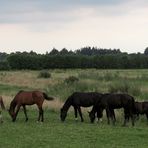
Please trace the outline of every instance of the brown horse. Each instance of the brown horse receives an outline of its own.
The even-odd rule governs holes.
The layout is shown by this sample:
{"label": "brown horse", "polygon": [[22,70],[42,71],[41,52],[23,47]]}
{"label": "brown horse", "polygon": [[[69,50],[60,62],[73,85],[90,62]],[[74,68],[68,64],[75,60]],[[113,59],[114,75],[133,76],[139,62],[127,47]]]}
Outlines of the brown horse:
{"label": "brown horse", "polygon": [[0,105],[3,110],[5,110],[5,106],[1,95],[0,98]]}
{"label": "brown horse", "polygon": [[[9,110],[9,114],[11,115],[13,123],[16,119],[16,118],[21,106],[23,107],[25,116],[26,117],[26,121],[28,121],[27,113],[26,112],[26,107],[24,106],[28,105],[31,105],[36,104],[38,106],[39,112],[38,121],[42,120],[41,121],[43,122],[44,121],[43,112],[42,106],[45,99],[48,100],[53,100],[53,98],[52,97],[48,97],[46,93],[39,91],[21,91],[23,90],[19,91],[12,101],[11,101]],[[16,111],[15,113],[15,109],[16,107]]]}

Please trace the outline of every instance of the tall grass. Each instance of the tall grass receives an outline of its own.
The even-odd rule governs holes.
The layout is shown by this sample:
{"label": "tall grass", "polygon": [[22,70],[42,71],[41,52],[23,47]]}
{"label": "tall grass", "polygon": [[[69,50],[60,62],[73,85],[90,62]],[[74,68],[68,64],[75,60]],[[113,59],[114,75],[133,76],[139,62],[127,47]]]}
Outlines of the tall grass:
{"label": "tall grass", "polygon": [[[54,96],[59,99],[64,101],[71,94],[76,91],[84,91],[82,92],[91,91],[96,91],[101,93],[115,92],[119,92],[128,93],[135,96],[139,100],[146,100],[148,97],[148,87],[147,80],[148,70],[108,70],[86,69],[77,69],[71,70],[73,69],[64,70],[66,69],[58,70],[60,69],[56,69],[54,70],[50,70],[50,74],[53,76],[50,79],[38,78],[38,75],[40,71],[1,71],[0,74],[0,91],[1,95],[8,96],[8,97],[16,94],[20,89],[29,90],[38,90],[45,91],[50,95]],[[72,75],[73,77],[72,79],[70,78]]]}
{"label": "tall grass", "polygon": [[113,83],[111,83],[108,87],[108,91],[111,93],[128,93],[134,96],[140,96],[141,94],[141,87],[136,85],[134,82],[128,82],[126,79],[122,81],[117,81]]}
{"label": "tall grass", "polygon": [[65,81],[64,81],[60,83],[58,83],[54,85],[49,85],[46,89],[46,91],[47,93],[58,97],[59,99],[64,100],[74,92],[78,91],[79,92],[87,92],[96,91],[100,91],[99,86],[99,84],[97,83],[81,80],[82,81],[78,81],[69,83],[65,83]]}

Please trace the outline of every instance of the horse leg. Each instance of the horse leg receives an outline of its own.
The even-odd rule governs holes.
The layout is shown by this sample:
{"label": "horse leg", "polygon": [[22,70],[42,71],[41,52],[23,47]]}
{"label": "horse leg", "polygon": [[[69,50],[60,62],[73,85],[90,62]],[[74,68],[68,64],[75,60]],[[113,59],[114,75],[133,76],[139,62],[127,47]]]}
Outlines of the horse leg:
{"label": "horse leg", "polygon": [[84,120],[82,114],[81,109],[82,108],[78,107],[78,111],[81,118],[81,122],[85,121]]}
{"label": "horse leg", "polygon": [[132,126],[136,125],[135,124],[135,118],[134,114],[130,113],[131,120],[132,122]]}
{"label": "horse leg", "polygon": [[131,118],[132,126],[136,125],[135,124],[135,117],[134,112],[130,109],[132,108],[127,109],[129,110],[129,115]]}
{"label": "horse leg", "polygon": [[110,123],[110,118],[109,120],[110,116],[110,114],[109,116],[110,112],[109,109],[106,109],[106,114],[108,122],[109,125]]}
{"label": "horse leg", "polygon": [[102,122],[103,113],[103,109],[101,108],[95,110],[97,110],[97,122],[100,122],[98,121]]}
{"label": "horse leg", "polygon": [[124,121],[123,126],[126,126],[127,121],[129,121],[129,113],[128,109],[125,109],[124,107]]}
{"label": "horse leg", "polygon": [[137,116],[137,120],[139,120],[139,113],[137,113],[136,116]]}
{"label": "horse leg", "polygon": [[147,122],[148,124],[148,113],[146,113]]}
{"label": "horse leg", "polygon": [[26,108],[24,104],[23,106],[24,112],[26,119],[26,121],[27,123],[28,119]]}
{"label": "horse leg", "polygon": [[15,116],[14,116],[12,121],[14,122],[16,119],[18,113],[20,109],[21,105],[17,105],[17,107],[16,111]]}
{"label": "horse leg", "polygon": [[37,107],[39,108],[39,112],[38,121],[39,122],[41,118],[42,123],[44,119],[43,116],[43,111],[42,107]]}
{"label": "horse leg", "polygon": [[44,112],[41,106],[41,118],[42,116],[41,120],[43,123],[44,119]]}
{"label": "horse leg", "polygon": [[113,122],[113,125],[115,125],[115,116],[114,109],[110,109],[112,122]]}
{"label": "horse leg", "polygon": [[75,118],[76,122],[78,120],[77,115],[77,108],[78,107],[74,106]]}
{"label": "horse leg", "polygon": [[114,120],[116,123],[116,118],[115,113],[113,108],[113,114]]}

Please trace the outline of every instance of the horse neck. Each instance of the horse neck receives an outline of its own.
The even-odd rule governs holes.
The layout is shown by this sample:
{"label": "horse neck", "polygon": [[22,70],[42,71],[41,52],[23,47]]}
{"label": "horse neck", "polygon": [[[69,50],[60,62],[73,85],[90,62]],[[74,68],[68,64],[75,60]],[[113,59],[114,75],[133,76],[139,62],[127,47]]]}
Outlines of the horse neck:
{"label": "horse neck", "polygon": [[70,96],[66,101],[64,105],[63,104],[63,109],[64,111],[68,111],[68,110],[70,107],[72,102],[72,98]]}
{"label": "horse neck", "polygon": [[10,105],[10,109],[9,110],[10,112],[14,112],[16,106],[16,102],[17,101],[13,100]]}

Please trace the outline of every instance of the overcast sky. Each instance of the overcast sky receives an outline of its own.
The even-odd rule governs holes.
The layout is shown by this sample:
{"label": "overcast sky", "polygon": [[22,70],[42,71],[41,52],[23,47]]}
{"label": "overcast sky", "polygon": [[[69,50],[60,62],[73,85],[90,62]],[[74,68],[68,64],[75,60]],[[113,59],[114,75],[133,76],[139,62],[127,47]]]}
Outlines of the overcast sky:
{"label": "overcast sky", "polygon": [[0,52],[6,52],[8,53],[16,51],[28,51],[32,50],[40,53],[44,53],[51,50],[54,47],[60,50],[65,47],[70,50],[77,49],[86,46],[93,46],[103,48],[119,48],[123,51],[131,53],[134,52],[144,52],[144,50],[148,45],[148,0],[0,0]]}

